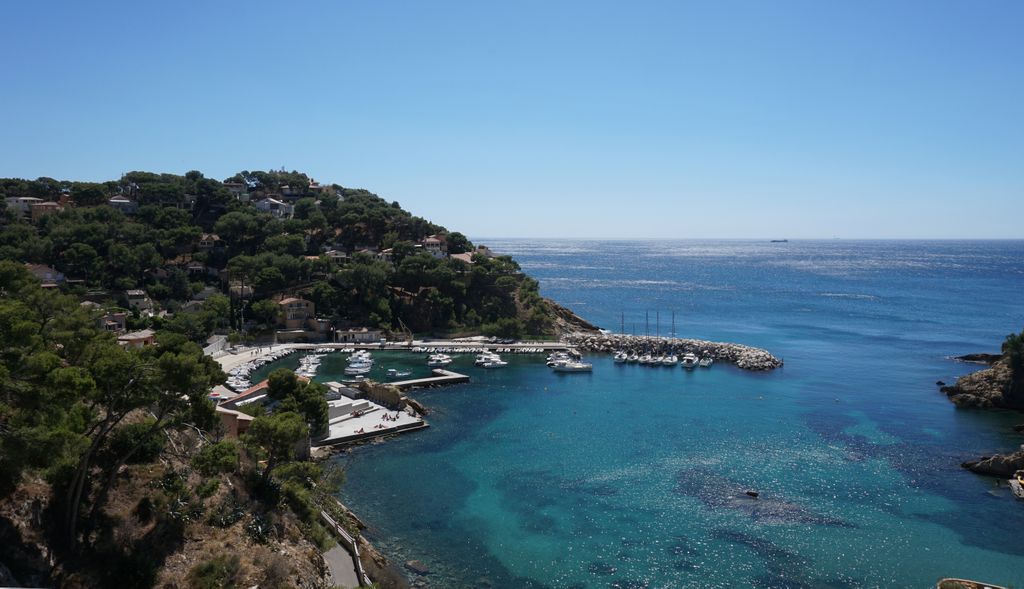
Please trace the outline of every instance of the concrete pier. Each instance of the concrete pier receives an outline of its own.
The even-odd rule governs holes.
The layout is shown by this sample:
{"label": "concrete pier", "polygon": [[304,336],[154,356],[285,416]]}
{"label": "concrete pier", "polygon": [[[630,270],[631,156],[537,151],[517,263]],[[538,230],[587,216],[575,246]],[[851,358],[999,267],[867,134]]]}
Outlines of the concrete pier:
{"label": "concrete pier", "polygon": [[414,388],[428,387],[464,383],[469,382],[470,376],[442,369],[436,368],[431,371],[435,376],[387,383],[398,388],[403,391]]}

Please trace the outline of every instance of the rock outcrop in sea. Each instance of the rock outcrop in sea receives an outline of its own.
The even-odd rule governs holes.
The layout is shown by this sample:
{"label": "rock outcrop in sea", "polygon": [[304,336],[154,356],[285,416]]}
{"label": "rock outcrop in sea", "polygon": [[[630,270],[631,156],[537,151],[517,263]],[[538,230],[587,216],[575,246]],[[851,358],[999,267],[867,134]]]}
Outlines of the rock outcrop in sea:
{"label": "rock outcrop in sea", "polygon": [[1003,478],[1007,478],[1013,476],[1016,471],[1024,470],[1024,445],[1021,449],[1009,454],[996,454],[992,456],[983,456],[977,460],[964,462],[961,466],[970,470],[975,473]]}
{"label": "rock outcrop in sea", "polygon": [[940,390],[948,396],[951,401],[959,407],[974,408],[991,408],[1024,409],[1024,400],[1012,394],[1011,383],[1011,370],[1007,361],[1000,360],[989,367],[958,378],[955,384],[941,387]]}
{"label": "rock outcrop in sea", "polygon": [[743,369],[757,371],[766,371],[781,367],[784,362],[763,349],[738,344],[691,339],[659,337],[636,336],[621,334],[598,334],[577,332],[563,336],[563,341],[584,351],[610,353],[621,350],[630,353],[660,355],[679,355],[690,353],[720,361],[732,363]]}

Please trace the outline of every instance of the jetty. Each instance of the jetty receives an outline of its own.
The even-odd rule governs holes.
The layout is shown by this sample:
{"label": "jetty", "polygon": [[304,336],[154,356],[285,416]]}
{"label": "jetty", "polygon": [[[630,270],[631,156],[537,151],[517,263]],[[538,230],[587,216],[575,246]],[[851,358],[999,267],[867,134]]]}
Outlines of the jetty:
{"label": "jetty", "polygon": [[429,387],[465,383],[470,381],[470,376],[443,369],[436,368],[431,371],[434,376],[387,383],[403,391],[415,388]]}
{"label": "jetty", "polygon": [[705,340],[614,334],[572,333],[563,337],[563,341],[570,346],[584,351],[610,353],[617,351],[625,351],[629,353],[665,355],[680,355],[692,353],[702,357],[710,357],[717,361],[731,363],[742,369],[757,371],[769,371],[783,366],[783,361],[766,350],[734,343],[705,341]]}

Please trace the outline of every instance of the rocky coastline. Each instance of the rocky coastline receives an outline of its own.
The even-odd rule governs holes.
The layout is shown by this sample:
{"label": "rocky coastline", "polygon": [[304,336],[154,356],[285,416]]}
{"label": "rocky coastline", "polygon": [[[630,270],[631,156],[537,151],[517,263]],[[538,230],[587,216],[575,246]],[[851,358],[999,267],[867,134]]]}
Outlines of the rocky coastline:
{"label": "rocky coastline", "polygon": [[940,385],[940,389],[957,407],[970,408],[995,408],[1024,410],[1024,400],[1012,394],[1011,382],[1012,372],[1008,362],[1004,360],[998,360],[986,368],[961,377],[952,385]]}
{"label": "rocky coastline", "polygon": [[718,362],[729,362],[742,369],[754,371],[769,371],[783,366],[783,361],[765,350],[740,344],[690,339],[624,335],[626,334],[598,334],[582,332],[575,332],[563,336],[563,341],[583,351],[609,353],[621,350],[630,353],[664,355],[681,355],[687,353],[692,353],[702,356],[709,356]]}
{"label": "rocky coastline", "polygon": [[[940,389],[957,407],[968,408],[1024,410],[1024,399],[1014,394],[1013,375],[1009,360],[1005,357],[991,354],[971,354],[954,358],[958,361],[984,363],[990,366],[960,377],[952,386],[939,382]],[[1024,470],[1024,444],[1018,450],[1005,454],[995,454],[963,462],[960,466],[977,474],[1002,478],[1012,477],[1018,470]],[[1024,424],[1013,427],[1016,432],[1024,432]]]}

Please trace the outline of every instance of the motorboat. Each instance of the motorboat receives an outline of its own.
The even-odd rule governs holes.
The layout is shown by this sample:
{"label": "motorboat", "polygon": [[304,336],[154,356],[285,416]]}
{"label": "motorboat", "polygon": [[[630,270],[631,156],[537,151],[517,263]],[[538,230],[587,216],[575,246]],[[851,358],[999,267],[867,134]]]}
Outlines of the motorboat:
{"label": "motorboat", "polygon": [[372,367],[368,365],[350,365],[344,369],[344,374],[348,376],[352,376],[363,375],[369,373]]}
{"label": "motorboat", "polygon": [[390,378],[403,377],[411,375],[411,371],[399,371],[393,368],[386,370],[386,376]]}
{"label": "motorboat", "polygon": [[552,367],[554,371],[567,373],[576,372],[592,372],[592,364],[575,361],[567,361],[565,362],[561,362],[556,364]]}
{"label": "motorboat", "polygon": [[508,362],[504,361],[499,358],[497,358],[484,362],[481,366],[484,368],[490,369],[497,368],[501,368],[507,366]]}
{"label": "motorboat", "polygon": [[555,352],[547,357],[546,366],[552,367],[558,363],[569,362],[573,360],[567,353],[563,352]]}
{"label": "motorboat", "polygon": [[1009,480],[1009,485],[1015,497],[1018,499],[1024,500],[1024,470],[1017,470],[1014,477]]}
{"label": "motorboat", "polygon": [[955,578],[942,578],[936,585],[936,589],[1006,589],[1004,586],[997,585],[965,579]]}
{"label": "motorboat", "polygon": [[452,360],[451,357],[445,354],[434,354],[428,357],[427,365],[430,367],[441,367],[446,366],[451,363]]}
{"label": "motorboat", "polygon": [[678,362],[678,357],[674,355],[670,355],[664,357],[662,361],[662,365],[667,366],[675,366]]}
{"label": "motorboat", "polygon": [[486,363],[495,361],[496,360],[501,360],[500,356],[496,353],[490,352],[484,352],[479,354],[475,357],[474,364],[477,366],[482,366]]}
{"label": "motorboat", "polygon": [[687,353],[682,357],[681,362],[682,366],[687,369],[692,369],[698,365],[699,359],[695,354],[691,353]]}
{"label": "motorboat", "polygon": [[713,363],[713,359],[709,356],[704,356],[698,361],[698,365],[703,368],[707,368],[711,367]]}

